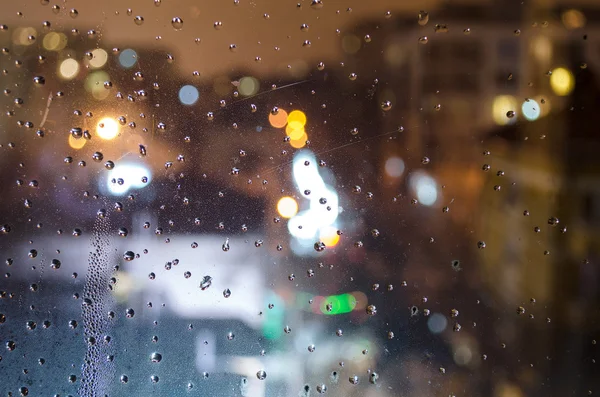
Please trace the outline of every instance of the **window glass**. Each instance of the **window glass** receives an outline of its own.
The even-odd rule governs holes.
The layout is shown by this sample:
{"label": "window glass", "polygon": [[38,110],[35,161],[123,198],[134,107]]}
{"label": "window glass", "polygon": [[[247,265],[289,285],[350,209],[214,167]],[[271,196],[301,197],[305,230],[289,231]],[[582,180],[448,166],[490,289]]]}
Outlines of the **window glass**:
{"label": "window glass", "polygon": [[407,395],[523,397],[529,395],[592,395],[598,392],[600,216],[598,105],[600,98],[600,8],[592,2],[442,1],[227,0],[202,2],[188,0],[74,1],[29,0],[3,3],[0,26],[0,390],[2,396],[350,396],[387,397]]}

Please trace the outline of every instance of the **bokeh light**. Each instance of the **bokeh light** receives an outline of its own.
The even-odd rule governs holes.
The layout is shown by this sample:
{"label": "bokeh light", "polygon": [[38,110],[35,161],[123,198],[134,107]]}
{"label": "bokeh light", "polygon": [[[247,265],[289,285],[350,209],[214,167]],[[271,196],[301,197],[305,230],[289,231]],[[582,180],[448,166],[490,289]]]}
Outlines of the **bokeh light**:
{"label": "bokeh light", "polygon": [[277,210],[280,215],[285,218],[290,218],[296,215],[298,211],[298,205],[295,199],[286,196],[280,199],[277,204]]}
{"label": "bokeh light", "polygon": [[550,79],[550,84],[553,91],[556,95],[560,96],[564,96],[569,95],[572,91],[575,85],[574,81],[574,77],[572,73],[567,68],[560,67],[553,70]]}
{"label": "bokeh light", "polygon": [[[509,95],[502,95],[495,97],[492,107],[492,116],[495,123],[499,125],[506,125],[511,124],[515,122],[517,118],[516,114],[518,109],[518,105],[517,101],[513,96]],[[508,117],[507,114],[510,110],[516,113],[513,117]]]}
{"label": "bokeh light", "polygon": [[112,140],[118,135],[119,131],[119,125],[116,120],[109,117],[107,117],[100,120],[97,125],[96,130],[97,133],[100,138],[106,140]]}
{"label": "bokeh light", "polygon": [[328,247],[332,247],[338,244],[340,240],[340,236],[337,232],[337,228],[331,226],[327,226],[320,229],[319,236],[320,240]]}
{"label": "bokeh light", "polygon": [[295,121],[296,122],[289,123],[286,127],[286,135],[290,137],[291,140],[297,140],[301,138],[305,133],[305,131],[303,127],[299,122]]}
{"label": "bokeh light", "polygon": [[295,140],[291,139],[290,140],[290,144],[293,148],[298,149],[303,148],[306,144],[307,139],[308,141],[308,137],[306,133],[304,132],[302,136],[298,139]]}
{"label": "bokeh light", "polygon": [[103,49],[99,48],[92,50],[92,59],[88,62],[91,67],[94,68],[100,68],[104,66],[107,62],[108,58],[108,53]]}
{"label": "bokeh light", "polygon": [[349,293],[344,294],[328,296],[321,300],[319,306],[322,314],[328,315],[332,315],[348,313],[354,310],[357,305],[357,301],[354,295]]}
{"label": "bokeh light", "polygon": [[69,134],[68,143],[71,148],[78,150],[84,147],[87,141],[86,139],[82,138],[76,138],[71,134]]}
{"label": "bokeh light", "polygon": [[305,126],[307,120],[306,116],[302,111],[298,110],[293,110],[295,111],[290,112],[287,118],[287,122],[288,124],[292,124],[296,126],[303,127]]}
{"label": "bokeh light", "polygon": [[136,51],[132,49],[124,49],[119,55],[119,62],[122,67],[126,68],[130,68],[134,66],[137,62],[138,59]]}
{"label": "bokeh light", "polygon": [[199,98],[199,92],[197,88],[191,85],[184,85],[179,91],[179,99],[183,105],[192,105],[196,103]]}
{"label": "bokeh light", "polygon": [[275,114],[272,112],[269,113],[269,123],[275,128],[282,128],[286,126],[287,122],[288,114],[285,110],[282,109],[278,109],[278,110]]}
{"label": "bokeh light", "polygon": [[250,96],[255,95],[258,91],[260,86],[259,82],[256,78],[247,76],[240,79],[238,89],[239,93],[243,96]]}
{"label": "bokeh light", "polygon": [[580,11],[575,9],[569,9],[562,13],[561,17],[563,24],[566,28],[570,30],[583,28],[586,23],[586,18],[584,14]]}
{"label": "bokeh light", "polygon": [[437,184],[434,178],[433,178],[422,171],[417,171],[412,173],[410,179],[410,183],[411,187],[416,195],[418,202],[424,205],[429,206],[433,205],[438,199],[438,191]]}
{"label": "bokeh light", "polygon": [[396,178],[401,177],[405,169],[405,163],[401,158],[397,157],[391,157],[386,160],[385,165],[385,172],[391,177]]}
{"label": "bokeh light", "polygon": [[59,74],[63,79],[70,80],[76,77],[80,69],[79,63],[75,59],[69,58],[62,61],[59,67]]}
{"label": "bokeh light", "polygon": [[107,90],[104,86],[104,82],[110,81],[110,76],[104,71],[96,71],[91,73],[86,77],[85,81],[84,86],[87,92],[91,93],[94,98],[100,100],[107,98],[110,94],[110,90]]}
{"label": "bokeh light", "polygon": [[33,27],[17,27],[13,32],[12,40],[14,44],[27,46],[32,44],[35,42],[28,39],[32,35],[33,37],[37,36],[36,31]]}
{"label": "bokeh light", "polygon": [[536,120],[540,117],[541,111],[540,106],[536,100],[532,99],[528,99],[523,102],[521,107],[521,111],[523,115],[527,120],[532,121]]}
{"label": "bokeh light", "polygon": [[68,40],[67,36],[63,33],[51,32],[44,36],[42,43],[44,49],[51,51],[59,51],[65,48],[67,44]]}

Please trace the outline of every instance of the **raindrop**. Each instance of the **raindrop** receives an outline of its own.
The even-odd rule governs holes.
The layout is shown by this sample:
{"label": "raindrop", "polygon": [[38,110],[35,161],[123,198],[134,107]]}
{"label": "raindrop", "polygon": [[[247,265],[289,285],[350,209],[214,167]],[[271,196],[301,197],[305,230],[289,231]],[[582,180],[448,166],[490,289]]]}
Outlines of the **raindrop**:
{"label": "raindrop", "polygon": [[322,0],[312,0],[311,4],[311,8],[315,9],[316,10],[321,9],[323,7],[323,3]]}
{"label": "raindrop", "polygon": [[387,100],[383,102],[382,101],[381,106],[382,110],[387,111],[391,110],[392,106],[392,102],[388,100]]}
{"label": "raindrop", "polygon": [[225,298],[229,298],[231,296],[231,292],[228,288],[223,291],[223,295]]}
{"label": "raindrop", "polygon": [[173,28],[177,30],[182,29],[183,25],[183,20],[179,17],[174,17],[171,22]]}
{"label": "raindrop", "polygon": [[212,277],[208,275],[205,275],[202,280],[199,286],[201,290],[205,290],[211,286],[212,282]]}
{"label": "raindrop", "polygon": [[150,359],[152,363],[158,363],[162,360],[162,356],[160,353],[154,352],[150,355]]}
{"label": "raindrop", "polygon": [[428,23],[429,19],[429,14],[425,11],[419,11],[418,16],[418,24],[422,26],[424,26]]}
{"label": "raindrop", "polygon": [[136,16],[134,19],[135,24],[139,26],[143,24],[144,22],[144,18],[141,16]]}
{"label": "raindrop", "polygon": [[319,241],[315,243],[314,246],[315,251],[320,252],[324,251],[326,247],[324,242],[320,241]]}
{"label": "raindrop", "polygon": [[265,380],[267,376],[266,372],[263,370],[259,370],[256,375],[259,380]]}

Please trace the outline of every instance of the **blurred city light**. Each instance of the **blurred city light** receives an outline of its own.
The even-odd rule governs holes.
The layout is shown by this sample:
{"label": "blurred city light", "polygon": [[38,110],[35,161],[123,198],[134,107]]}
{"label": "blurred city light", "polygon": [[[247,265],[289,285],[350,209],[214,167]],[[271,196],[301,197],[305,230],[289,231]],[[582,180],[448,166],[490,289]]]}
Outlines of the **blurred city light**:
{"label": "blurred city light", "polygon": [[67,36],[63,33],[51,32],[44,36],[42,43],[44,49],[51,51],[59,51],[65,48],[67,44],[68,40]]}
{"label": "blurred city light", "polygon": [[332,247],[338,244],[340,240],[340,236],[337,232],[338,229],[332,226],[325,226],[320,229],[319,234],[319,239],[328,247]]}
{"label": "blurred city light", "polygon": [[260,85],[258,80],[253,77],[247,76],[240,79],[238,89],[239,93],[243,96],[250,96],[254,95],[258,92]]}
{"label": "blurred city light", "polygon": [[523,102],[521,107],[521,111],[524,117],[529,121],[533,121],[539,118],[541,113],[541,110],[538,102],[533,99],[528,99]]}
{"label": "blurred city light", "polygon": [[289,142],[292,147],[296,149],[300,149],[304,147],[306,144],[307,139],[308,141],[308,137],[305,131],[298,139],[290,139],[290,142]]}
{"label": "blurred city light", "polygon": [[184,85],[179,91],[179,99],[183,105],[192,105],[196,103],[199,98],[199,92],[197,88],[191,85]]}
{"label": "blurred city light", "polygon": [[570,30],[583,28],[586,24],[586,18],[584,14],[580,11],[575,9],[570,9],[563,12],[561,17],[563,24],[566,28]]}
{"label": "blurred city light", "polygon": [[401,177],[405,169],[405,165],[404,162],[401,158],[397,157],[391,157],[386,160],[385,165],[385,172],[391,177],[396,178]]}
{"label": "blurred city light", "polygon": [[301,139],[303,135],[306,135],[305,132],[304,128],[299,122],[295,121],[291,123],[289,123],[286,127],[286,135],[290,137],[290,140],[297,140]]}
{"label": "blurred city light", "polygon": [[101,139],[108,140],[112,140],[118,135],[119,131],[119,125],[116,120],[111,118],[107,117],[102,119],[97,123],[96,132]]}
{"label": "blurred city light", "polygon": [[437,184],[435,180],[424,172],[422,171],[417,171],[411,175],[410,180],[410,184],[415,193],[417,197],[418,202],[424,205],[429,206],[433,205],[437,201],[438,197],[438,193]]}
{"label": "blurred city light", "polygon": [[87,141],[86,139],[82,138],[76,138],[71,134],[69,134],[68,142],[70,147],[74,149],[78,150],[84,147]]}
{"label": "blurred city light", "polygon": [[[514,123],[518,117],[516,116],[518,105],[517,101],[512,95],[501,95],[494,98],[492,109],[492,116],[495,123],[499,125],[506,125]],[[510,112],[514,112],[514,116],[510,117],[509,118],[507,114]]]}
{"label": "blurred city light", "polygon": [[346,294],[334,295],[326,297],[320,302],[320,309],[322,314],[329,315],[334,315],[348,313],[354,310],[357,305],[357,301],[354,295],[347,293]]}
{"label": "blurred city light", "polygon": [[535,57],[541,62],[548,63],[552,58],[552,43],[550,39],[546,36],[542,35],[538,35],[531,40],[530,44],[530,48]]}
{"label": "blurred city light", "polygon": [[565,96],[571,93],[575,85],[574,78],[573,74],[567,68],[560,67],[553,70],[550,79],[550,84],[553,91],[556,95],[561,96]]}
{"label": "blurred city light", "polygon": [[124,49],[119,55],[119,62],[122,67],[126,68],[130,68],[134,66],[137,62],[137,52],[132,49]]}
{"label": "blurred city light", "polygon": [[448,322],[446,318],[443,314],[438,313],[434,313],[428,318],[427,325],[430,331],[435,334],[438,334],[442,332],[446,329]]}
{"label": "blurred city light", "polygon": [[271,111],[269,114],[269,123],[275,128],[282,128],[286,126],[287,122],[288,114],[285,110],[281,109],[278,109],[275,113]]}
{"label": "blurred city light", "polygon": [[316,238],[329,237],[330,245],[321,240],[328,246],[334,246],[338,241],[330,234],[337,233],[335,222],[339,214],[339,199],[337,193],[330,187],[326,185],[320,174],[314,154],[308,150],[302,150],[297,153],[293,161],[293,176],[297,189],[304,198],[309,201],[309,208],[292,217],[288,223],[288,229],[291,235],[299,240],[298,248],[303,253],[314,252],[313,246]]}
{"label": "blurred city light", "polygon": [[32,27],[17,27],[13,32],[12,40],[14,44],[27,46],[33,44],[35,41],[30,40],[29,37],[36,37],[37,35],[36,30]]}
{"label": "blurred city light", "polygon": [[282,197],[277,204],[277,210],[280,215],[285,218],[290,218],[296,215],[298,211],[298,205],[295,199],[291,197]]}
{"label": "blurred city light", "polygon": [[59,67],[59,73],[61,77],[67,80],[70,80],[76,77],[80,69],[79,63],[75,59],[69,58],[62,61]]}
{"label": "blurred city light", "polygon": [[99,48],[92,50],[92,59],[88,62],[91,67],[95,68],[99,68],[103,67],[106,63],[108,59],[108,53],[103,49]]}
{"label": "blurred city light", "polygon": [[288,125],[294,125],[293,129],[301,128],[305,126],[307,120],[306,116],[302,111],[298,110],[293,110],[295,111],[290,112],[287,118],[287,121]]}
{"label": "blurred city light", "polygon": [[146,186],[150,180],[150,171],[141,165],[133,164],[118,164],[108,173],[106,181],[106,186],[111,195],[123,195],[133,188],[142,188]]}
{"label": "blurred city light", "polygon": [[110,95],[110,90],[107,90],[104,86],[104,82],[110,81],[110,76],[104,71],[96,71],[91,73],[86,77],[85,81],[84,86],[87,92],[90,92],[95,99],[102,100],[106,98]]}

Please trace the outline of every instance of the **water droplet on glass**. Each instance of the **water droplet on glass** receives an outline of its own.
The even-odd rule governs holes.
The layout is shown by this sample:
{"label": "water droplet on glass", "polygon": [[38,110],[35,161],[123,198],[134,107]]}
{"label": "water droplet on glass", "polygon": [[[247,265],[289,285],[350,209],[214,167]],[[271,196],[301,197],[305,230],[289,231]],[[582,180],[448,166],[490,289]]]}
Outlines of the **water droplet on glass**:
{"label": "water droplet on glass", "polygon": [[419,38],[418,41],[421,44],[427,44],[428,42],[428,38],[427,36],[423,36]]}
{"label": "water droplet on glass", "polygon": [[388,100],[387,100],[383,102],[382,101],[381,106],[382,110],[387,111],[391,110],[392,106],[392,102]]}
{"label": "water droplet on glass", "polygon": [[202,280],[199,286],[201,290],[205,290],[211,286],[212,282],[212,277],[208,275],[205,275]]}
{"label": "water droplet on glass", "polygon": [[377,313],[377,309],[375,305],[368,305],[366,308],[366,313],[371,316],[373,316]]}
{"label": "water droplet on glass", "polygon": [[171,22],[172,25],[174,29],[178,29],[176,30],[182,29],[183,25],[183,20],[179,17],[174,17]]}
{"label": "water droplet on glass", "polygon": [[418,24],[422,26],[424,26],[428,23],[429,19],[429,14],[425,11],[419,11],[418,16]]}
{"label": "water droplet on glass", "polygon": [[158,363],[162,360],[162,356],[160,353],[154,352],[150,355],[150,359],[152,363]]}
{"label": "water droplet on glass", "polygon": [[256,375],[259,380],[265,380],[267,376],[266,372],[263,370],[259,370]]}

